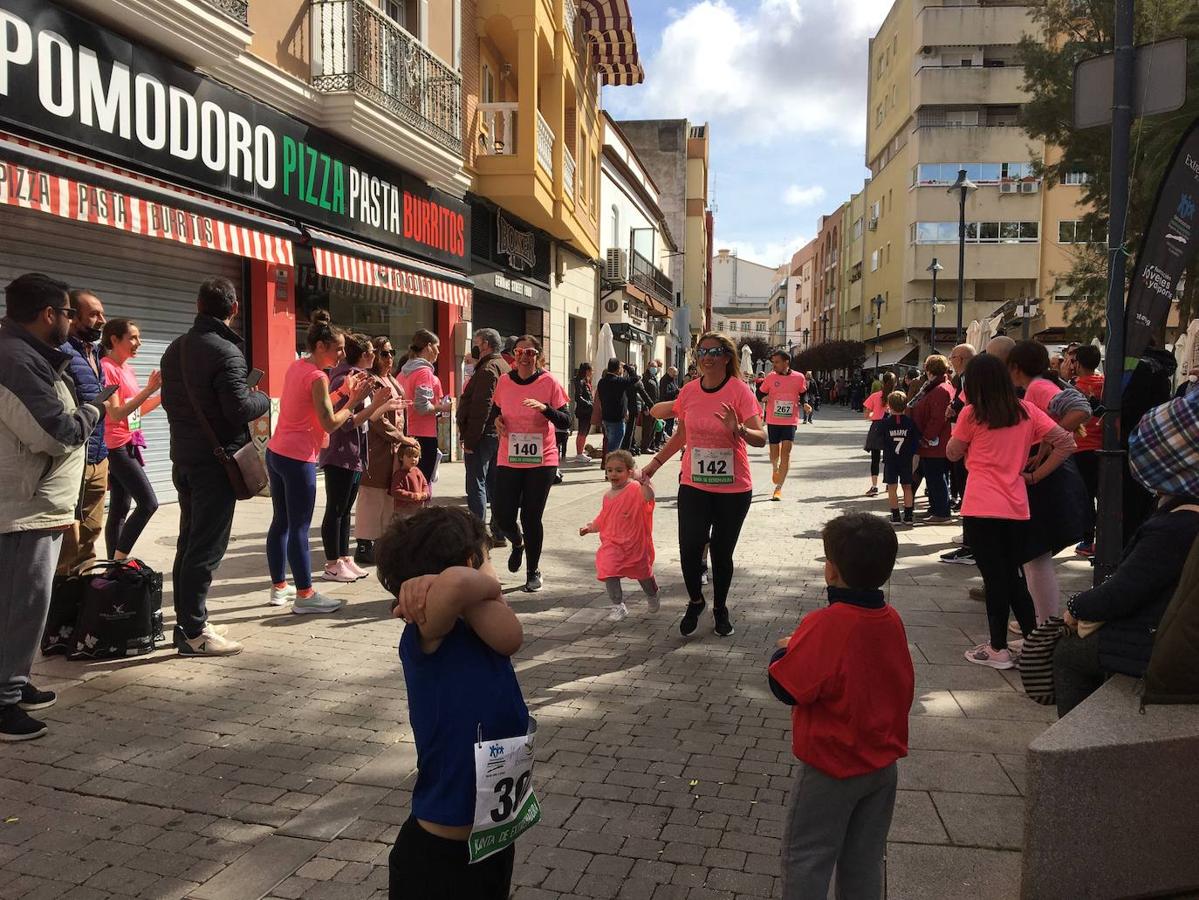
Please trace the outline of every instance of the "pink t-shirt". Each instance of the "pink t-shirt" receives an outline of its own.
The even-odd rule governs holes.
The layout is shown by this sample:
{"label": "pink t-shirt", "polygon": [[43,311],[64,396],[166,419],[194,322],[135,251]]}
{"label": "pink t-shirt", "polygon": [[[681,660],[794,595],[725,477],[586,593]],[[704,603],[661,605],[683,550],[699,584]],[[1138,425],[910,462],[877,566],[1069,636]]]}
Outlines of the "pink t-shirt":
{"label": "pink t-shirt", "polygon": [[[423,365],[411,372],[401,375],[398,379],[407,398],[416,400],[418,387],[428,389],[432,394],[433,405],[440,403],[444,394],[442,386],[433,368]],[[421,413],[413,406],[408,409],[407,434],[414,437],[438,437],[437,413]]]}
{"label": "pink t-shirt", "polygon": [[758,403],[752,389],[741,380],[729,377],[722,386],[712,391],[703,390],[702,379],[696,379],[683,386],[675,403],[675,415],[686,428],[686,447],[683,458],[681,483],[703,490],[719,493],[740,493],[753,490],[745,441],[740,436],[730,433],[718,415],[722,413],[722,404],[729,403],[741,423],[760,415]]}
{"label": "pink t-shirt", "polygon": [[624,488],[614,494],[610,491],[604,494],[600,515],[590,524],[592,528],[598,530],[601,542],[596,555],[597,579],[601,581],[612,577],[642,580],[652,578],[655,549],[653,541],[653,516],[655,501],[646,498],[639,483],[630,480]]}
{"label": "pink t-shirt", "polygon": [[517,370],[513,370],[499,379],[493,395],[493,405],[500,409],[507,433],[500,441],[497,465],[514,468],[530,468],[559,465],[559,459],[555,427],[543,413],[526,407],[522,401],[529,398],[535,399],[554,409],[558,409],[569,404],[569,398],[560,383],[549,372],[539,371],[529,384],[520,384],[514,378]]}
{"label": "pink t-shirt", "polygon": [[315,381],[328,378],[325,372],[306,359],[301,359],[292,363],[285,375],[280,401],[278,421],[267,446],[275,454],[304,462],[316,462],[321,449],[328,443],[329,435],[320,424],[312,397],[312,386]]}
{"label": "pink t-shirt", "polygon": [[[141,390],[132,366],[127,362],[119,366],[107,356],[100,360],[106,385],[117,385],[115,396],[120,404],[126,403]],[[115,422],[109,419],[105,424],[104,438],[106,447],[111,451],[124,446],[132,440],[132,433],[141,430],[140,410],[133,410],[124,421]]]}
{"label": "pink t-shirt", "polygon": [[876,391],[867,397],[863,404],[865,410],[871,412],[871,421],[879,421],[885,416],[887,408],[883,396],[882,391]]}
{"label": "pink t-shirt", "polygon": [[1062,390],[1057,385],[1048,379],[1035,378],[1025,390],[1024,398],[1042,411],[1048,413],[1049,403]]}
{"label": "pink t-shirt", "polygon": [[1057,425],[1049,416],[1027,400],[1020,402],[1029,417],[1010,428],[992,429],[975,421],[972,405],[968,405],[961,411],[953,431],[953,439],[968,444],[965,460],[969,473],[961,513],[965,516],[1019,520],[1030,519],[1026,484],[1021,474],[1027,463],[1030,449]]}
{"label": "pink t-shirt", "polygon": [[764,378],[760,386],[760,392],[765,395],[766,423],[776,425],[798,425],[802,403],[801,397],[807,387],[806,378],[802,373],[791,371],[781,375],[771,371]]}

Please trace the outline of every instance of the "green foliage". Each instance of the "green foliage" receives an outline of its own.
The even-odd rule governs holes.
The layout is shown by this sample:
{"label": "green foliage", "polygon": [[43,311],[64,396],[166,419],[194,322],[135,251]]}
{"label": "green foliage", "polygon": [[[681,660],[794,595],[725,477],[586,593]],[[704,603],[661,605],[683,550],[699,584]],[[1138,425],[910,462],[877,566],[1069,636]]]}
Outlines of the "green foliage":
{"label": "green foliage", "polygon": [[800,352],[792,358],[791,365],[793,369],[806,372],[810,371],[825,374],[830,374],[841,370],[852,371],[861,367],[866,357],[865,343],[858,341],[836,340],[821,343]]}
{"label": "green foliage", "polygon": [[[1063,156],[1059,164],[1038,164],[1039,174],[1052,186],[1073,170],[1091,174],[1091,181],[1083,188],[1083,201],[1092,208],[1082,219],[1089,226],[1105,227],[1110,205],[1110,128],[1073,129],[1073,70],[1077,61],[1112,51],[1114,4],[1111,0],[1038,0],[1032,14],[1041,36],[1024,38],[1018,49],[1019,62],[1024,66],[1025,88],[1030,95],[1022,110],[1022,124],[1031,136],[1061,148]],[[1190,88],[1185,106],[1174,112],[1135,121],[1132,133],[1132,174],[1125,247],[1130,256],[1128,274],[1151,213],[1156,192],[1174,148],[1192,121],[1199,117],[1199,45],[1199,4],[1194,0],[1136,0],[1135,42],[1141,44],[1179,36],[1189,37],[1187,81]],[[1107,283],[1107,260],[1104,245],[1076,245],[1072,270],[1061,276],[1046,300],[1068,288],[1073,296],[1067,307],[1072,336],[1085,341],[1104,332]],[[1183,324],[1195,314],[1199,283],[1199,264],[1193,263],[1187,273],[1180,309]]]}
{"label": "green foliage", "polygon": [[750,348],[752,359],[756,363],[762,360],[768,360],[770,354],[774,349],[765,339],[758,337],[739,338],[737,346],[739,355],[743,347],[747,346]]}

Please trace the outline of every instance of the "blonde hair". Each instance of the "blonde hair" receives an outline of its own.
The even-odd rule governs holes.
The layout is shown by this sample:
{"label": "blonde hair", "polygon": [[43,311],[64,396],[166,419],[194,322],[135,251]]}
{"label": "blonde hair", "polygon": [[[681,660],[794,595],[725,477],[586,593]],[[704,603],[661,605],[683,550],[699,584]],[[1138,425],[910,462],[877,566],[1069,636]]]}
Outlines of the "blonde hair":
{"label": "blonde hair", "polygon": [[400,447],[398,452],[401,457],[409,456],[414,457],[419,461],[421,454],[421,447],[408,444],[405,444]]}
{"label": "blonde hair", "polygon": [[905,393],[901,391],[894,391],[888,395],[886,399],[888,407],[894,412],[899,413],[903,413],[906,407],[907,397]]}
{"label": "blonde hair", "polygon": [[605,457],[604,462],[605,467],[612,462],[619,462],[623,463],[628,471],[633,472],[635,469],[635,462],[631,453],[626,450],[620,449],[609,452]]}
{"label": "blonde hair", "polygon": [[726,358],[726,373],[730,376],[739,380],[742,376],[740,362],[735,345],[731,338],[722,333],[716,332],[708,332],[701,335],[696,345],[697,350],[705,340],[715,340],[727,351]]}

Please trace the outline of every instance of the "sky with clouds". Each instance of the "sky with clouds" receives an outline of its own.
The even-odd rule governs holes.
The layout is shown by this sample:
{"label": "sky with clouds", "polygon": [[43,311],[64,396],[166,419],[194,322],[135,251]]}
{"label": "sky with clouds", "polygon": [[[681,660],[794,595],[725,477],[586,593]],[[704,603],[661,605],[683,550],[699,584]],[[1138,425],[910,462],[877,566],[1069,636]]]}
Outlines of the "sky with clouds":
{"label": "sky with clouds", "polygon": [[711,124],[711,185],[717,206],[715,247],[735,248],[742,257],[776,267],[816,234],[817,218],[859,190],[865,176],[864,151],[868,38],[877,30],[892,2],[887,0],[630,0],[645,77],[643,86],[605,88],[604,104],[615,119],[682,118]]}

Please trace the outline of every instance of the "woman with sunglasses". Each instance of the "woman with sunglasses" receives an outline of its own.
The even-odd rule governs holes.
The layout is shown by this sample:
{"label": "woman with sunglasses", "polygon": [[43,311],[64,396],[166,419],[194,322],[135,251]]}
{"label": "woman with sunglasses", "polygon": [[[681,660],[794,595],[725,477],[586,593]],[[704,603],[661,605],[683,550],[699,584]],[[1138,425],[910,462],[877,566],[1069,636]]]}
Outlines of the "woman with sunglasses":
{"label": "woman with sunglasses", "polygon": [[532,335],[524,335],[517,339],[514,350],[515,368],[499,379],[493,398],[499,444],[493,504],[493,522],[511,543],[508,567],[510,572],[518,572],[524,559],[527,571],[525,592],[541,591],[543,585],[539,565],[544,536],[542,516],[559,463],[557,431],[569,429],[569,398],[561,384],[542,367],[541,344]]}
{"label": "woman with sunglasses", "polygon": [[759,405],[753,390],[743,381],[734,342],[722,334],[709,333],[702,336],[696,353],[701,377],[684,385],[672,408],[678,424],[675,434],[642,471],[649,478],[678,450],[685,446],[678,497],[679,539],[682,570],[690,601],[679,628],[684,637],[693,634],[706,604],[702,590],[704,544],[710,544],[715,632],[722,637],[735,633],[727,608],[727,596],[734,572],[733,555],[752,497],[752,483],[746,446],[763,447],[767,441]]}

